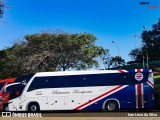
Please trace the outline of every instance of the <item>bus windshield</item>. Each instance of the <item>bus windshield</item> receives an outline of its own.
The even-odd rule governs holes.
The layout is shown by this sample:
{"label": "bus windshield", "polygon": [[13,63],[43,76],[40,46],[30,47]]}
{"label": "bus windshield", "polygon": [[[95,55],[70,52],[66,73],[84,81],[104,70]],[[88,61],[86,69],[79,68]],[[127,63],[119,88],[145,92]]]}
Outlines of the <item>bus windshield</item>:
{"label": "bus windshield", "polygon": [[21,82],[23,84],[28,83],[28,81],[35,75],[33,74],[26,74],[28,75],[24,75],[20,77],[16,78],[15,83]]}
{"label": "bus windshield", "polygon": [[22,93],[29,80],[33,77],[34,74],[28,74],[30,75],[25,75],[17,78],[15,81],[16,82],[11,84],[13,85],[11,85],[6,88],[6,92],[10,92],[10,95],[9,100],[12,99],[13,99],[20,96]]}

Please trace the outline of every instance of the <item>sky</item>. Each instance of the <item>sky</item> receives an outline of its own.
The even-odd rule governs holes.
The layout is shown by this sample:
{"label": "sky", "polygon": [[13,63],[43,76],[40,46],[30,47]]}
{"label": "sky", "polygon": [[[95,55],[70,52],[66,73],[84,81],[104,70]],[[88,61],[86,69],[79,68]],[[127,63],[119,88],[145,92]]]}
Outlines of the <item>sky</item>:
{"label": "sky", "polygon": [[[126,62],[131,60],[131,56],[128,56],[129,52],[133,49],[141,46],[141,38],[135,38],[132,36],[136,35],[140,36],[143,30],[143,26],[146,26],[146,30],[151,30],[151,25],[157,23],[160,16],[160,0],[98,0],[5,0],[4,2],[6,6],[10,6],[4,9],[4,13],[3,18],[0,18],[0,50],[13,45],[18,39],[22,39],[26,34],[30,34],[39,33],[43,31],[59,29],[69,33],[83,33],[85,32],[93,34],[97,38],[96,45],[101,46],[106,49],[109,49],[111,55],[114,56],[119,55],[118,49],[119,47],[120,55]],[[150,5],[140,5],[140,2],[150,2]],[[152,6],[154,5],[158,6],[158,8],[148,8],[148,6]],[[115,44],[112,43],[114,40]]]}

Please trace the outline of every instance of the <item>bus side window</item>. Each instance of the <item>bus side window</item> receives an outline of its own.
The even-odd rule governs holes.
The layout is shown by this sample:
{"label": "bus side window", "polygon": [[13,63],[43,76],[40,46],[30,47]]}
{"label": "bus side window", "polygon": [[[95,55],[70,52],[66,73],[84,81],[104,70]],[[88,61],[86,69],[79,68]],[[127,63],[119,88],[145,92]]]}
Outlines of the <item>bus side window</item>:
{"label": "bus side window", "polygon": [[27,92],[29,92],[35,90],[37,88],[32,84],[31,84],[28,89]]}
{"label": "bus side window", "polygon": [[51,76],[49,77],[48,78],[48,88],[61,88],[66,87],[66,77],[64,76]]}
{"label": "bus side window", "polygon": [[115,85],[125,85],[126,83],[126,75],[122,73],[109,73],[111,74],[106,74],[106,85],[110,86]]}
{"label": "bus side window", "polygon": [[27,91],[28,92],[38,89],[48,88],[48,77],[38,77],[34,78],[34,79],[30,85]]}
{"label": "bus side window", "polygon": [[76,75],[68,76],[67,79],[67,87],[82,87],[97,86],[104,86],[106,85],[105,80],[105,74],[94,74],[92,75]]}

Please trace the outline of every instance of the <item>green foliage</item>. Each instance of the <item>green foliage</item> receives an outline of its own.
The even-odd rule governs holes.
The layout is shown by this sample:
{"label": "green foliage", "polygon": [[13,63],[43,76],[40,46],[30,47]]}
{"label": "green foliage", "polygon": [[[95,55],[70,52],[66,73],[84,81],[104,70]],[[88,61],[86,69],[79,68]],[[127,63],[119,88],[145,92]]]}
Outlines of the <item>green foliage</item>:
{"label": "green foliage", "polygon": [[156,108],[160,108],[160,85],[159,88],[155,87],[154,97],[155,101],[155,106]]}
{"label": "green foliage", "polygon": [[8,56],[13,53],[12,49],[10,48],[2,50],[0,52],[0,72],[1,70],[0,75],[0,79],[6,78],[15,77],[14,73],[14,69],[12,65],[11,67],[10,64],[12,60],[13,59],[8,57]]}
{"label": "green foliage", "polygon": [[113,66],[113,67],[117,67],[125,65],[125,60],[123,59],[119,56],[114,56],[116,57],[112,57],[111,62]]}
{"label": "green foliage", "polygon": [[59,33],[50,33],[44,32],[44,33],[28,35],[25,36],[25,40],[15,44],[10,48],[0,51],[5,55],[1,61],[0,62],[0,67],[2,70],[0,78],[4,78],[10,76],[11,76],[15,77],[23,74],[30,73],[45,71],[59,71],[64,70],[62,71],[69,70],[77,70],[88,69],[94,67],[98,67],[98,61],[95,59],[98,57],[106,51],[101,47],[95,45],[96,39],[97,38],[93,35],[88,33],[78,34],[71,34],[63,32]]}
{"label": "green foliage", "polygon": [[141,36],[142,40],[142,47],[136,49],[130,50],[132,51],[128,54],[133,58],[131,59],[138,61],[142,61],[144,57],[145,59],[146,57],[147,53],[150,61],[153,60],[160,60],[160,46],[159,48],[160,44],[160,17],[157,24],[153,24],[152,26],[152,30],[150,30],[146,31],[146,30],[142,32]]}
{"label": "green foliage", "polygon": [[105,69],[109,69],[112,65],[113,64],[112,61],[112,56],[110,54],[108,49],[106,49],[104,53],[100,56],[102,60],[103,64],[105,68]]}
{"label": "green foliage", "polygon": [[[114,56],[116,57],[111,56],[108,49],[106,49],[104,53],[100,56],[102,60],[103,64],[106,70],[107,69],[112,69],[116,68],[117,70],[117,67],[120,67],[125,65],[125,60],[123,59],[119,56]],[[114,68],[111,68],[112,67]]]}
{"label": "green foliage", "polygon": [[155,83],[154,89],[155,93],[154,94],[155,100],[155,104],[157,108],[159,107],[160,109],[160,75],[156,75],[158,76],[154,76],[154,85]]}

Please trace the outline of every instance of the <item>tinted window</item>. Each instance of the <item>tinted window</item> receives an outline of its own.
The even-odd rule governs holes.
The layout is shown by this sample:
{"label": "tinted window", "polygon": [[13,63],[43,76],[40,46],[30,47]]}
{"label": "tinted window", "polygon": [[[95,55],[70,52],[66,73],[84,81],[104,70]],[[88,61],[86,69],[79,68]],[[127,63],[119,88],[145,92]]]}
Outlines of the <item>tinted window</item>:
{"label": "tinted window", "polygon": [[148,77],[149,73],[145,72],[143,74],[143,79],[141,81],[137,81],[135,78],[135,74],[137,73],[133,72],[130,72],[132,73],[117,73],[101,74],[85,75],[80,75],[66,76],[67,80],[67,87],[77,87],[98,86],[103,86],[120,85],[127,85],[138,84],[146,82],[148,79]]}
{"label": "tinted window", "polygon": [[20,84],[15,84],[17,85],[12,85],[8,87],[7,87],[6,91],[7,93],[10,92],[10,95],[9,99],[13,99],[20,96],[22,94],[24,87],[24,85]]}
{"label": "tinted window", "polygon": [[57,88],[66,87],[66,81],[64,77],[63,80],[61,76],[51,76],[49,77],[38,77],[34,78],[34,79],[29,87],[28,91],[31,91],[36,89],[51,88]]}
{"label": "tinted window", "polygon": [[8,99],[13,99],[20,96],[22,93],[26,85],[31,78],[32,78],[34,74],[27,74],[29,75],[24,75],[17,78],[16,77],[15,83],[21,82],[21,84],[9,86],[6,91],[6,92],[10,92],[10,98]]}
{"label": "tinted window", "polygon": [[0,83],[0,92],[1,90],[5,84],[6,83]]}
{"label": "tinted window", "polygon": [[48,79],[45,77],[38,77],[34,78],[34,79],[30,85],[28,91],[30,91],[38,89],[48,88]]}
{"label": "tinted window", "polygon": [[148,77],[149,73],[143,73],[143,79],[141,81],[137,81],[135,78],[135,74],[137,74],[135,72],[132,72],[128,73],[118,73],[106,74],[107,85],[127,85],[138,84],[146,82],[148,79]]}
{"label": "tinted window", "polygon": [[124,74],[118,73],[108,73],[110,74],[106,74],[106,81],[105,81],[107,85],[122,85],[126,84],[126,79],[124,78]]}
{"label": "tinted window", "polygon": [[67,80],[67,87],[78,87],[93,86],[102,86],[106,85],[105,78],[105,74],[94,74],[92,75],[80,75],[66,76]]}
{"label": "tinted window", "polygon": [[82,75],[66,76],[67,78],[67,86],[70,87],[80,87],[95,86],[102,86],[115,85],[119,85],[126,84],[126,78],[125,80],[123,74],[115,73],[111,73],[109,74],[98,74]]}
{"label": "tinted window", "polygon": [[52,88],[59,88],[66,87],[66,77],[62,76],[53,76],[51,77],[47,77],[47,78],[49,81],[49,86],[47,87]]}
{"label": "tinted window", "polygon": [[29,91],[37,89],[50,88],[54,88],[71,87],[79,87],[96,86],[103,86],[120,85],[126,85],[139,84],[147,81],[149,73],[143,73],[143,79],[141,81],[137,81],[135,78],[135,72],[130,72],[132,73],[118,73],[100,74],[96,74],[82,75],[78,75],[62,76],[58,76],[42,77],[38,77],[34,78],[34,79],[31,84],[28,90]]}

